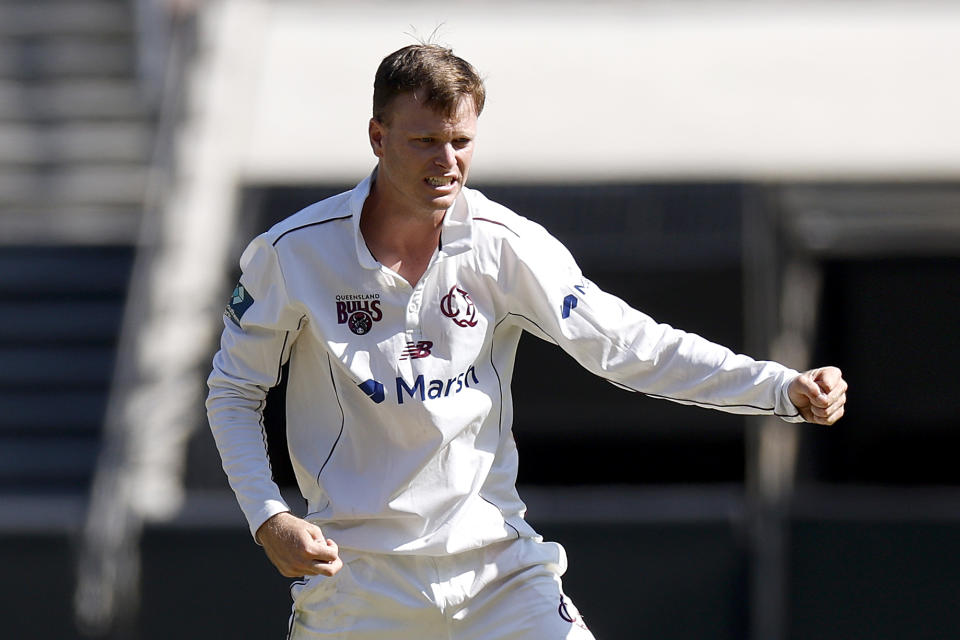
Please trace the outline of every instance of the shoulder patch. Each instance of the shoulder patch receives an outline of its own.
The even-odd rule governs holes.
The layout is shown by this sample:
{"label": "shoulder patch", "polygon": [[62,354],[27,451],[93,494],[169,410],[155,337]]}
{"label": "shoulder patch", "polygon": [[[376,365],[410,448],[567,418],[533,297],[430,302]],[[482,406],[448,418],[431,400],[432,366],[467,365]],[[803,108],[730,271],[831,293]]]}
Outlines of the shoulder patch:
{"label": "shoulder patch", "polygon": [[233,292],[224,313],[228,317],[238,326],[240,326],[240,322],[247,309],[254,303],[254,299],[250,293],[244,288],[242,284],[238,283]]}

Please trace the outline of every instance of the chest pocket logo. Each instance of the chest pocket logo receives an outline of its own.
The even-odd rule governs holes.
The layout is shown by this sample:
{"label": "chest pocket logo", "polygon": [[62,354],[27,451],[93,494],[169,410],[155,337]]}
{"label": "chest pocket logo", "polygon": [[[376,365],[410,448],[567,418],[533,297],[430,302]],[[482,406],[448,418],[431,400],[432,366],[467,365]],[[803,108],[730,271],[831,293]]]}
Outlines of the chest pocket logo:
{"label": "chest pocket logo", "polygon": [[382,319],[383,315],[380,306],[380,300],[378,299],[360,301],[343,299],[346,296],[339,296],[336,303],[338,324],[347,324],[352,333],[359,335],[364,335],[372,329],[374,323]]}
{"label": "chest pocket logo", "polygon": [[476,312],[476,307],[471,298],[468,292],[456,285],[452,286],[447,294],[441,297],[440,304],[440,309],[444,316],[448,317],[457,325],[461,327],[473,327],[477,325]]}

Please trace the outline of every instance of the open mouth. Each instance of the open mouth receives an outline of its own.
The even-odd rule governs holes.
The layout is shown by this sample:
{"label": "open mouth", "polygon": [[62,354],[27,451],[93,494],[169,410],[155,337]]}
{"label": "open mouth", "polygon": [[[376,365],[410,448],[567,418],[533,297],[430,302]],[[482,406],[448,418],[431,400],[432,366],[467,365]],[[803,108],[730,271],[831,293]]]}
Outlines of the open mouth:
{"label": "open mouth", "polygon": [[441,176],[437,177],[428,177],[424,180],[431,186],[436,187],[449,187],[453,185],[456,181],[454,177],[450,176]]}

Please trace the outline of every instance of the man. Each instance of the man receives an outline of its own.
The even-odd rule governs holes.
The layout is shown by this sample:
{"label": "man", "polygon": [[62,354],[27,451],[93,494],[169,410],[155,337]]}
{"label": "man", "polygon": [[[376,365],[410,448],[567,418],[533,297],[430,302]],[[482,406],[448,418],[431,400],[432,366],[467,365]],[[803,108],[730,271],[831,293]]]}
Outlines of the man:
{"label": "man", "polygon": [[[208,414],[226,472],[254,535],[283,576],[305,578],[294,585],[293,638],[504,639],[593,638],[560,586],[566,560],[561,545],[544,542],[523,519],[525,508],[516,491],[517,452],[511,432],[512,401],[509,389],[517,343],[524,330],[559,345],[591,371],[624,388],[683,403],[748,414],[776,414],[787,420],[832,424],[844,414],[846,384],[837,368],[828,367],[801,374],[773,362],[759,362],[650,319],[586,280],[565,248],[542,228],[465,187],[485,95],[482,81],[469,64],[442,47],[415,44],[387,56],[376,73],[369,141],[378,162],[374,173],[352,190],[305,208],[254,240],[242,256],[243,275],[227,309],[222,341],[209,381]],[[303,519],[291,514],[272,479],[260,420],[264,398],[288,360],[287,419],[289,454],[309,512]]]}

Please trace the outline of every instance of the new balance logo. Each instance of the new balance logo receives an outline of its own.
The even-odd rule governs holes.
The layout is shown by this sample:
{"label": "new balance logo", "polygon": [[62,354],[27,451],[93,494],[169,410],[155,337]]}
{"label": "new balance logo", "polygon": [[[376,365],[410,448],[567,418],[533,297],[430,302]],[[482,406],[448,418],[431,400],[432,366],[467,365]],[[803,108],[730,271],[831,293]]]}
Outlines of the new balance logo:
{"label": "new balance logo", "polygon": [[431,355],[431,351],[433,344],[431,341],[419,341],[417,342],[407,342],[405,348],[401,353],[400,360],[418,359],[427,357]]}

